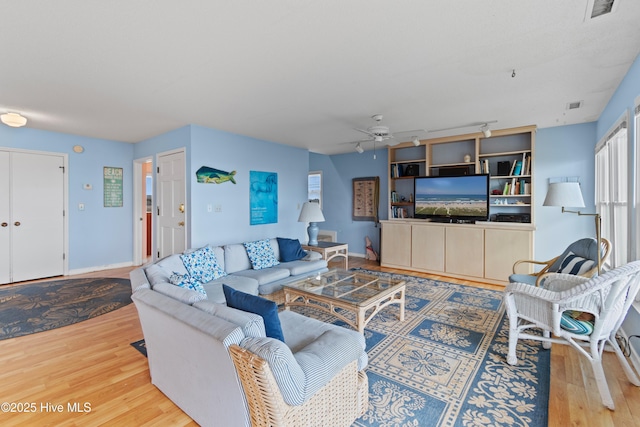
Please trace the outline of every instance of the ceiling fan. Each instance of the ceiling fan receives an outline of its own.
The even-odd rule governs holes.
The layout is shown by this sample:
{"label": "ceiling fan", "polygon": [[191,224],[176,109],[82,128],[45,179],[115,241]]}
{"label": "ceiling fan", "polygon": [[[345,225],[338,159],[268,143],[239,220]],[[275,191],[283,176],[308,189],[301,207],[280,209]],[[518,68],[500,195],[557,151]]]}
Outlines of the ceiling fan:
{"label": "ceiling fan", "polygon": [[348,142],[347,144],[356,144],[356,151],[360,152],[364,151],[359,143],[368,142],[374,142],[374,149],[376,144],[385,142],[388,146],[394,146],[402,142],[414,140],[417,141],[420,133],[426,133],[425,129],[419,129],[399,132],[392,134],[388,126],[382,125],[383,115],[377,114],[371,117],[376,123],[376,124],[367,128],[368,129],[354,128],[354,129],[367,135],[369,139]]}

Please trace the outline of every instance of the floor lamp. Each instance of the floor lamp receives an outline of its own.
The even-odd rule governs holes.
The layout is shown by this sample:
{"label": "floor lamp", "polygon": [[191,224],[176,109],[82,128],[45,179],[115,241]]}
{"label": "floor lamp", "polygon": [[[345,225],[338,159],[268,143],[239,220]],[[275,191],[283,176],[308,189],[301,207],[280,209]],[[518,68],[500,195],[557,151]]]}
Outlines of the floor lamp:
{"label": "floor lamp", "polygon": [[577,182],[559,182],[555,183],[550,183],[549,188],[543,206],[557,206],[562,207],[562,213],[574,213],[583,216],[594,216],[595,222],[597,245],[597,258],[598,274],[601,273],[602,254],[601,243],[601,217],[599,213],[583,213],[579,211],[573,211],[565,209],[565,206],[581,208],[585,207],[579,183]]}

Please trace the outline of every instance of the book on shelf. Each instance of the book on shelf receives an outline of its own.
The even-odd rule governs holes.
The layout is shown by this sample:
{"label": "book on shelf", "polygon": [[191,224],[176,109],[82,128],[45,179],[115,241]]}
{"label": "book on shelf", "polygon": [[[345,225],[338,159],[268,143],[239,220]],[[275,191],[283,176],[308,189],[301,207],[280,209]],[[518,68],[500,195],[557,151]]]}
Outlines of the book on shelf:
{"label": "book on shelf", "polygon": [[516,178],[512,178],[511,183],[509,187],[509,193],[507,194],[514,195],[516,194]]}
{"label": "book on shelf", "polygon": [[530,195],[531,193],[531,184],[529,183],[525,183],[524,188],[524,194],[526,195]]}
{"label": "book on shelf", "polygon": [[490,174],[489,160],[488,159],[484,159],[482,162],[482,173],[486,174]]}
{"label": "book on shelf", "polygon": [[516,161],[514,166],[512,175],[517,176],[522,174],[522,161],[518,160],[519,161]]}
{"label": "book on shelf", "polygon": [[507,195],[509,194],[510,186],[509,181],[505,182],[502,195]]}
{"label": "book on shelf", "polygon": [[519,184],[519,190],[518,194],[526,194],[525,192],[526,182],[524,179],[520,179]]}

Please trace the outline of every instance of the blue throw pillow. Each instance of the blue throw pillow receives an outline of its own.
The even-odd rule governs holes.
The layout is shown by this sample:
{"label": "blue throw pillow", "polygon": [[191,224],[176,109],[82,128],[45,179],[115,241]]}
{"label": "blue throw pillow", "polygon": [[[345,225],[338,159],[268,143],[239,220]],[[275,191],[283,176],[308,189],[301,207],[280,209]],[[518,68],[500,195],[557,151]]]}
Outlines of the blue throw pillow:
{"label": "blue throw pillow", "polygon": [[228,286],[223,284],[223,290],[227,304],[227,306],[248,312],[254,313],[262,316],[267,337],[278,339],[284,343],[284,337],[280,322],[278,315],[278,311],[276,303],[267,299],[245,293],[234,289]]}
{"label": "blue throw pillow", "polygon": [[298,239],[293,239],[283,238],[277,237],[278,247],[279,245],[280,257],[282,262],[286,262],[299,260],[306,256],[306,252],[302,248],[300,243]]}

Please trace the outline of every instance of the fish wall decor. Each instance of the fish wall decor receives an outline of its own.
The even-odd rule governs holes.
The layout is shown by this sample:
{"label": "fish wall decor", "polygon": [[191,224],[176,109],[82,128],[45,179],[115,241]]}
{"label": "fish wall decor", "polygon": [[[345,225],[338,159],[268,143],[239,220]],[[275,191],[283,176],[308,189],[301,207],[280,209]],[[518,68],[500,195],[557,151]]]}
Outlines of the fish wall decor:
{"label": "fish wall decor", "polygon": [[206,166],[203,166],[197,170],[196,174],[197,182],[200,183],[211,183],[220,184],[229,181],[236,185],[234,177],[237,171],[228,172]]}

